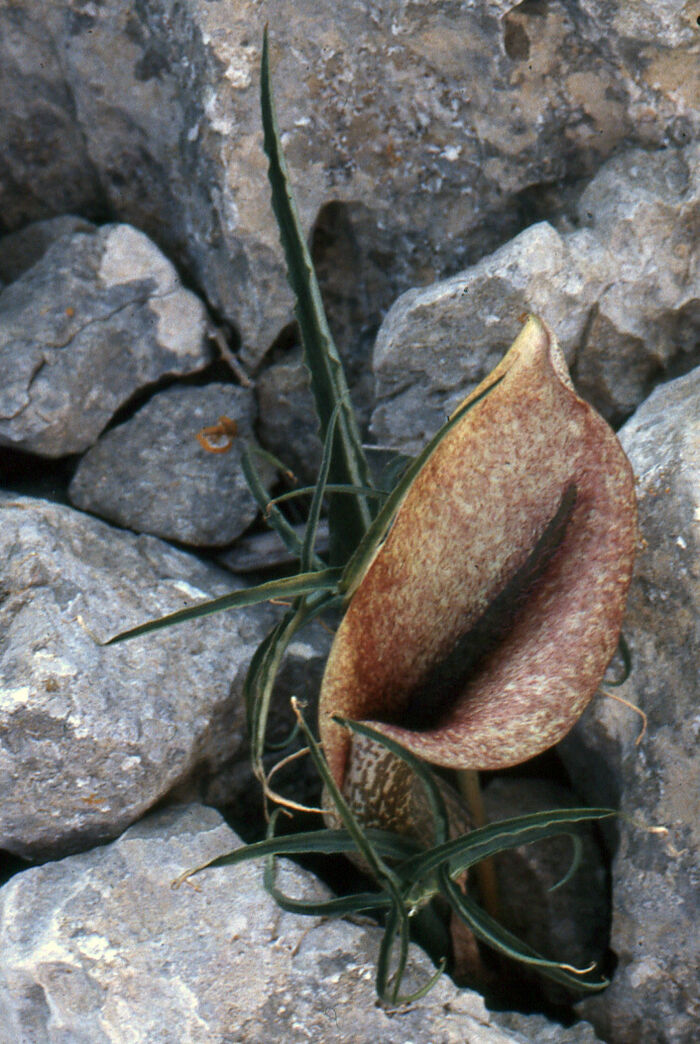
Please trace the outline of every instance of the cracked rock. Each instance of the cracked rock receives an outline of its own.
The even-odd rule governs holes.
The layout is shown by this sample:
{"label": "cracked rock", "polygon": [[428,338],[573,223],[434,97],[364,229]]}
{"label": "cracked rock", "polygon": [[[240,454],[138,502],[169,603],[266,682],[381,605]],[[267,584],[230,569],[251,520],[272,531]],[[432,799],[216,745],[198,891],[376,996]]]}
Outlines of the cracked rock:
{"label": "cracked rock", "polygon": [[[214,809],[195,805],[165,809],[141,821],[111,845],[19,873],[0,890],[0,1042],[32,1041],[112,1044],[116,1041],[152,1041],[161,1044],[265,1044],[273,1040],[304,1044],[310,1040],[339,1044],[379,1040],[391,1044],[526,1044],[535,1040],[561,1044],[593,1044],[597,1038],[585,1023],[566,1030],[539,1017],[512,1016],[512,1029],[501,1028],[478,994],[455,986],[444,976],[427,997],[400,1011],[385,1010],[376,1000],[374,980],[381,930],[373,926],[284,913],[262,888],[260,865],[249,863],[206,870],[175,890],[170,885],[182,872],[237,848],[241,843]],[[282,859],[278,879],[280,890],[310,902],[327,898],[328,892],[311,874]],[[435,971],[424,954],[410,946],[407,985],[423,984]]]}
{"label": "cracked rock", "polygon": [[564,347],[578,390],[613,422],[626,417],[663,375],[699,359],[700,275],[696,228],[700,210],[699,148],[695,145],[652,154],[633,150],[611,160],[594,179],[578,201],[583,228],[559,231],[546,221],[535,224],[472,267],[447,280],[402,294],[385,318],[374,348],[377,405],[371,423],[376,440],[407,452],[417,452],[457,404],[490,372],[519,330],[518,316],[525,311],[537,312],[549,322]]}
{"label": "cracked rock", "polygon": [[240,693],[250,657],[275,618],[270,608],[258,607],[210,616],[110,647],[102,647],[95,642],[134,625],[232,590],[236,585],[233,576],[149,536],[134,536],[61,505],[0,493],[0,635],[0,848],[26,858],[52,858],[113,838],[176,786],[205,771],[213,776],[219,767],[242,756],[245,748],[245,712]]}
{"label": "cracked rock", "polygon": [[0,292],[0,361],[4,376],[0,394],[0,444],[50,457],[80,452],[92,445],[114,413],[139,389],[167,375],[191,373],[203,368],[211,358],[206,343],[206,312],[198,297],[183,288],[173,266],[144,234],[127,225],[107,225],[93,232],[80,232],[57,239],[38,261]]}

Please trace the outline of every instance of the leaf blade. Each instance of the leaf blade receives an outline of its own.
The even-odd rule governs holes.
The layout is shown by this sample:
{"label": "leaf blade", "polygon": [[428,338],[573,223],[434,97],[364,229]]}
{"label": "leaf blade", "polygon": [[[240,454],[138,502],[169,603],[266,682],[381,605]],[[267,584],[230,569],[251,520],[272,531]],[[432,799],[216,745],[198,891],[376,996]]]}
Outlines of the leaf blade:
{"label": "leaf blade", "polygon": [[[268,175],[272,190],[272,203],[287,264],[287,277],[296,299],[296,313],[322,435],[325,440],[333,409],[338,408],[338,437],[330,468],[330,479],[335,483],[369,487],[373,485],[350,400],[342,364],[329,329],[311,257],[302,230],[279,134],[271,83],[268,34],[266,28],[263,40],[261,71],[261,104],[265,151],[269,159]],[[372,515],[367,500],[360,495],[357,500],[339,511],[332,505],[332,531],[342,533],[342,551],[347,555],[356,546],[370,523]]]}
{"label": "leaf blade", "polygon": [[204,601],[121,632],[100,644],[108,646],[162,629],[218,612],[241,608],[276,599],[293,598],[318,592],[334,590],[340,574],[338,569],[325,569],[270,581],[253,587],[243,588],[226,595]]}

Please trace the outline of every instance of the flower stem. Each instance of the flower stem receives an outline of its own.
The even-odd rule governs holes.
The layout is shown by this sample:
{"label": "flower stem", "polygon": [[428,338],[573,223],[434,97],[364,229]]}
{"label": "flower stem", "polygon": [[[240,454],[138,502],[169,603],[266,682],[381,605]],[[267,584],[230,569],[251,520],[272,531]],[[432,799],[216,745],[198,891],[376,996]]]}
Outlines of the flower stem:
{"label": "flower stem", "polygon": [[[457,771],[457,781],[459,790],[468,808],[475,829],[486,825],[486,819],[481,788],[479,774],[476,770],[463,769]],[[484,909],[493,917],[499,920],[500,912],[500,906],[497,882],[494,863],[492,858],[482,860],[476,865],[475,870],[480,894]]]}

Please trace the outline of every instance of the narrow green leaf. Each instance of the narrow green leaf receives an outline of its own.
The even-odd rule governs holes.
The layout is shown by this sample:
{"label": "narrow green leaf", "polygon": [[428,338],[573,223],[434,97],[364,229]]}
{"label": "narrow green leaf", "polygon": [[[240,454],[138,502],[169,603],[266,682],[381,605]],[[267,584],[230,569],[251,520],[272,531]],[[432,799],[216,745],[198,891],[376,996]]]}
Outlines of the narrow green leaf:
{"label": "narrow green leaf", "polygon": [[282,619],[272,630],[257,649],[250,666],[244,685],[243,691],[246,707],[251,749],[251,763],[255,774],[262,782],[265,778],[263,759],[266,742],[266,735],[270,704],[277,674],[283,656],[294,635],[305,623],[304,605],[297,605],[286,613]]}
{"label": "narrow green leaf", "polygon": [[381,487],[390,491],[394,488],[407,468],[411,463],[414,458],[412,456],[400,453],[396,453],[393,459],[385,466],[380,475],[380,483]]}
{"label": "narrow green leaf", "polygon": [[[185,876],[190,876],[209,868],[232,866],[248,861],[273,855],[280,856],[307,854],[327,854],[350,853],[357,851],[357,845],[351,834],[345,829],[332,830],[323,829],[316,831],[307,831],[285,836],[277,836],[239,847],[231,852],[215,858],[188,871]],[[386,858],[395,859],[405,858],[408,851],[415,848],[415,844],[389,833],[378,830],[368,830],[367,835],[375,846]]]}
{"label": "narrow green leaf", "polygon": [[372,846],[367,830],[359,822],[345,800],[330,772],[324,757],[316,740],[300,712],[298,716],[311,757],[346,828],[355,840],[358,852],[362,855],[380,885],[385,887],[401,905],[397,887],[399,882],[394,873],[377,854]]}
{"label": "narrow green leaf", "polygon": [[361,542],[345,567],[339,589],[349,598],[360,583],[376,551],[385,538],[398,511],[412,483],[432,454],[449,432],[468,412],[488,395],[503,379],[503,375],[494,380],[483,392],[454,413],[452,417],[438,431],[419,454],[411,461],[367,530]]}
{"label": "narrow green leaf", "polygon": [[320,515],[327,483],[332,456],[339,410],[340,405],[336,404],[329,420],[324,442],[322,458],[308,516],[301,554],[300,565],[301,571],[309,571],[313,559],[313,552]]}
{"label": "narrow green leaf", "polygon": [[567,832],[573,844],[573,854],[570,866],[565,874],[553,885],[548,890],[550,893],[556,891],[565,885],[574,875],[581,865],[583,853],[583,840],[580,835]]}
{"label": "narrow green leaf", "polygon": [[[386,926],[378,960],[376,988],[380,998],[394,1004],[402,1003],[400,989],[407,959],[409,935],[408,914],[406,908],[406,898],[399,886],[399,881],[393,870],[386,864],[373,840],[373,832],[362,827],[348,805],[333,778],[317,743],[303,718],[300,714],[299,719],[313,760],[324,781],[326,792],[330,795],[343,822],[356,843],[357,849],[369,866],[377,882],[390,898],[391,906],[387,914]],[[396,970],[390,975],[391,960],[397,933],[399,940],[399,953]]]}
{"label": "narrow green leaf", "polygon": [[[327,483],[324,490],[324,494],[338,494],[355,496],[362,495],[378,500],[385,499],[390,493],[385,489],[374,489],[370,487],[360,487]],[[307,486],[296,488],[285,492],[274,497],[268,502],[268,506],[273,506],[303,496],[312,496],[315,492],[318,486]]]}
{"label": "narrow green leaf", "polygon": [[540,973],[553,980],[572,988],[582,991],[593,991],[602,989],[610,983],[605,978],[592,983],[582,975],[568,969],[564,963],[545,959],[532,948],[507,930],[469,898],[463,894],[443,869],[441,876],[443,891],[453,909],[471,929],[477,937],[494,949],[506,956],[528,965],[536,967]]}
{"label": "narrow green leaf", "polygon": [[[246,446],[242,455],[241,464],[243,472],[249,487],[259,507],[270,527],[276,531],[287,548],[296,558],[301,558],[302,550],[302,542],[299,538],[294,528],[287,520],[279,509],[272,502],[269,493],[263,485],[248,446]],[[320,559],[316,558],[313,563],[317,569],[323,568],[324,563]]]}
{"label": "narrow green leaf", "polygon": [[[282,893],[274,884],[274,879],[269,875],[265,881],[265,888],[278,905],[285,911],[307,916],[343,917],[375,909],[384,909],[390,905],[391,899],[384,893],[376,892],[356,893],[350,896],[338,897],[323,901],[307,901],[293,898]],[[275,870],[267,868],[274,865],[274,857],[268,857],[265,873],[271,875]]]}
{"label": "narrow green leaf", "polygon": [[[402,1003],[404,998],[399,999],[399,992],[407,960],[410,933],[407,913],[402,902],[395,900],[388,911],[386,918],[385,931],[380,948],[377,965],[376,984],[377,993],[382,1001],[394,1005]],[[397,934],[399,938],[399,955],[396,970],[391,973],[391,961]]]}
{"label": "narrow green leaf", "polygon": [[338,605],[339,599],[324,591],[308,596],[289,610],[263,641],[252,658],[243,689],[251,747],[251,761],[256,775],[260,780],[264,780],[263,757],[266,745],[267,724],[271,699],[277,674],[285,651],[293,637],[302,627],[321,613]]}
{"label": "narrow green leaf", "polygon": [[[268,34],[266,29],[263,40],[261,71],[261,103],[265,150],[269,160],[268,174],[272,190],[272,202],[286,259],[288,280],[296,298],[296,313],[323,440],[334,408],[338,408],[338,433],[330,469],[330,480],[335,483],[372,487],[372,483],[352,408],[342,364],[329,330],[311,257],[302,230],[281,145],[271,86]],[[335,555],[343,561],[359,543],[372,518],[367,501],[361,496],[345,506],[331,505],[331,532],[341,545]]]}
{"label": "narrow green leaf", "polygon": [[297,721],[292,727],[289,733],[284,739],[278,742],[274,742],[266,739],[265,744],[265,753],[271,753],[280,752],[291,746],[301,730]]}
{"label": "narrow green leaf", "polygon": [[[324,901],[295,899],[284,894],[276,887],[277,857],[272,854],[265,858],[264,886],[273,899],[286,911],[304,915],[327,916],[343,916],[374,908],[386,907],[391,901],[386,894],[375,892],[357,893]],[[268,825],[267,837],[273,838],[276,823],[280,813],[279,808],[273,814]]]}
{"label": "narrow green leaf", "polygon": [[275,470],[280,472],[291,481],[297,481],[295,474],[290,467],[269,451],[254,443],[245,444],[250,453],[268,462]]}
{"label": "narrow green leaf", "polygon": [[137,626],[114,636],[101,644],[107,646],[184,622],[223,611],[245,607],[274,599],[287,599],[306,594],[335,589],[340,575],[340,569],[326,569],[271,581],[252,587],[242,589],[214,599],[205,601]]}
{"label": "narrow green leaf", "polygon": [[614,810],[597,808],[558,810],[533,813],[487,825],[414,857],[395,869],[402,878],[413,880],[448,864],[450,877],[455,878],[476,863],[499,852],[563,833],[568,833],[567,827],[574,823],[605,818],[616,814]]}
{"label": "narrow green leaf", "polygon": [[[375,984],[377,993],[381,1000],[395,1006],[410,1004],[425,996],[438,982],[444,971],[446,963],[443,958],[436,971],[423,986],[411,993],[402,995],[400,991],[407,964],[410,937],[408,917],[404,906],[393,904],[386,917],[385,930],[378,958]],[[391,961],[397,933],[399,937],[399,953],[396,969],[391,973]]]}
{"label": "narrow green leaf", "polygon": [[629,677],[632,665],[631,658],[631,651],[622,631],[619,636],[618,647],[618,651],[622,660],[623,667],[621,676],[617,679],[612,681],[606,679],[605,684],[609,687],[618,687],[623,685]]}

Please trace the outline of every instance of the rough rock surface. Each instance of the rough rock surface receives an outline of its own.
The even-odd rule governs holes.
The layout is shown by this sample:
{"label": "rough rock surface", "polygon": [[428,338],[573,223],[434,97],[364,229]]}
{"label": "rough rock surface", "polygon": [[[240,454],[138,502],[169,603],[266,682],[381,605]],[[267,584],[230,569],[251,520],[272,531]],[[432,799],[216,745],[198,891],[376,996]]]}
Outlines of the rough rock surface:
{"label": "rough rock surface", "polygon": [[256,608],[212,616],[108,648],[98,646],[86,628],[102,639],[135,624],[233,589],[233,577],[153,538],[121,532],[69,508],[3,493],[0,497],[1,586],[0,645],[0,848],[28,858],[52,857],[112,838],[195,771],[212,770],[242,752],[245,731],[241,687],[250,657],[273,620],[268,609]]}
{"label": "rough rock surface", "polygon": [[[251,391],[233,385],[220,383],[193,387],[172,387],[153,396],[136,414],[123,424],[105,433],[81,460],[68,490],[73,505],[137,531],[198,546],[226,546],[244,531],[257,516],[257,507],[240,467],[244,444],[254,442],[252,435],[255,407]],[[217,424],[221,416],[235,420],[238,431],[225,452],[213,453],[202,448],[195,435],[203,428]],[[223,449],[229,441],[225,438],[210,438],[210,443]]]}
{"label": "rough rock surface", "polygon": [[635,149],[609,161],[586,189],[578,203],[581,227],[561,232],[545,221],[534,225],[472,267],[430,287],[408,291],[393,305],[380,330],[374,349],[377,403],[371,426],[377,441],[415,453],[455,406],[494,366],[519,330],[518,317],[524,310],[539,313],[550,323],[566,351],[577,389],[608,418],[618,421],[629,414],[670,366],[685,366],[700,358],[700,254],[696,240],[700,213],[700,149],[695,145],[651,154]]}
{"label": "rough rock surface", "polygon": [[169,374],[187,374],[204,367],[211,357],[205,340],[206,312],[200,300],[182,286],[173,266],[144,234],[127,225],[107,225],[96,231],[59,238],[30,269],[0,292],[0,362],[4,376],[0,392],[0,444],[51,457],[80,452],[92,444],[117,409],[142,387]]}
{"label": "rough rock surface", "polygon": [[[175,890],[170,885],[182,872],[239,846],[239,840],[213,809],[193,806],[167,809],[143,820],[110,845],[18,874],[0,890],[0,1043],[15,1044],[18,1040],[94,1044],[131,1040],[168,1044],[264,1044],[275,1039],[295,1044],[315,1040],[334,1044],[378,1040],[394,1044],[526,1044],[536,1039],[559,1043],[596,1041],[589,1025],[566,1030],[540,1019],[516,1019],[517,1030],[501,1030],[476,993],[458,989],[445,977],[427,997],[401,1013],[382,1010],[374,995],[374,967],[381,934],[377,928],[284,914],[262,889],[260,865],[247,864],[208,870]],[[285,892],[311,900],[328,894],[310,874],[284,863],[278,884]],[[413,947],[410,958],[411,977],[423,982],[433,971],[426,957]]]}
{"label": "rough rock surface", "polygon": [[631,652],[631,675],[622,687],[612,690],[641,708],[648,716],[648,730],[639,746],[640,718],[612,699],[596,698],[562,746],[562,754],[579,791],[594,803],[601,801],[618,805],[625,817],[618,820],[619,844],[613,866],[613,913],[611,945],[619,960],[612,985],[601,997],[585,1001],[585,1010],[611,1044],[691,1044],[696,1041],[700,1016],[700,937],[696,928],[700,897],[700,773],[698,695],[698,666],[700,654],[700,368],[656,390],[619,433],[638,480],[639,518],[643,548],[638,556],[623,631]]}
{"label": "rough rock surface", "polygon": [[43,257],[48,247],[64,236],[71,236],[77,233],[93,233],[96,227],[90,222],[78,216],[68,214],[31,223],[20,230],[2,237],[0,241],[0,279],[7,284],[14,281]]}
{"label": "rough rock surface", "polygon": [[257,80],[262,26],[269,20],[280,117],[304,223],[309,230],[325,208],[335,207],[354,233],[354,255],[347,264],[344,292],[348,311],[377,290],[361,277],[370,268],[385,273],[380,298],[463,267],[560,202],[555,185],[591,175],[622,142],[653,148],[690,141],[696,118],[696,7],[692,4],[586,0],[582,2],[455,4],[450,0],[382,6],[365,0],[339,9],[335,0],[222,0],[162,1],[126,6],[118,0],[94,4],[48,5],[42,0],[18,0],[0,9],[2,220],[12,230],[30,220],[76,209],[91,216],[106,209],[150,234],[187,268],[216,310],[239,326],[248,358],[259,358],[291,314],[277,237],[271,218],[260,132]]}

